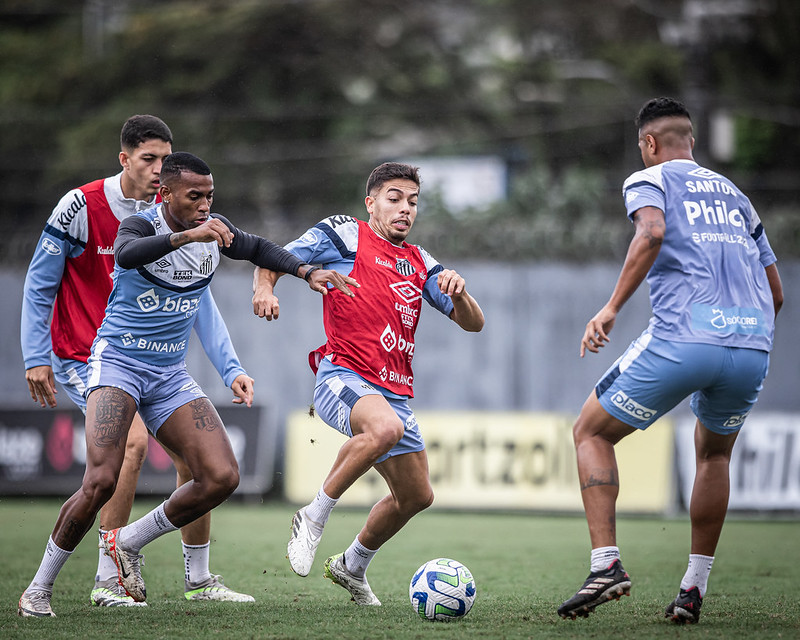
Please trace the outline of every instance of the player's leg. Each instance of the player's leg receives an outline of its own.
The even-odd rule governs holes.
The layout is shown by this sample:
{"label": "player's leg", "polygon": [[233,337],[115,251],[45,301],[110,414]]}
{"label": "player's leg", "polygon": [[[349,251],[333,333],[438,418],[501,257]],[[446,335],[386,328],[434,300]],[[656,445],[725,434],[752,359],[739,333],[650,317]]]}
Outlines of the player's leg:
{"label": "player's leg", "polygon": [[294,572],[302,577],[309,574],[325,525],[332,510],[343,493],[382,456],[388,453],[403,435],[405,425],[381,393],[356,374],[344,374],[332,377],[317,386],[314,400],[316,409],[321,418],[330,426],[350,437],[340,450],[322,486],[312,502],[298,510],[293,516],[291,534],[287,547],[287,557]]}
{"label": "player's leg", "polygon": [[140,416],[136,414],[129,430],[124,457],[116,488],[112,497],[103,507],[100,512],[99,529],[99,558],[94,587],[90,595],[91,602],[96,606],[144,606],[144,603],[137,603],[124,590],[118,580],[117,568],[113,561],[105,552],[102,542],[103,534],[108,531],[126,525],[129,519],[140,473],[148,448],[148,432]]}
{"label": "player's leg", "polygon": [[[140,549],[150,542],[195,520],[223,502],[237,488],[239,479],[238,466],[222,422],[210,401],[205,397],[196,397],[171,412],[166,420],[157,428],[156,436],[165,446],[183,459],[191,472],[192,480],[180,486],[166,501],[138,520],[120,529],[108,532],[103,543],[119,567],[119,576],[128,593],[137,601],[146,600],[146,590],[140,571]],[[145,419],[150,426],[151,407],[147,406]],[[166,392],[166,402],[181,402]]]}
{"label": "player's leg", "polygon": [[[192,601],[207,600],[235,602],[254,602],[254,598],[249,594],[239,593],[231,589],[223,583],[222,576],[210,573],[210,552],[211,511],[201,516],[194,521],[181,527],[181,535],[185,574],[184,578],[185,598]],[[193,480],[189,467],[182,458],[164,446],[165,451],[169,454],[176,468],[177,483],[176,489]]]}
{"label": "player's leg", "polygon": [[127,433],[136,410],[136,404],[132,397],[120,389],[112,387],[99,387],[88,396],[86,419],[86,469],[80,489],[67,500],[62,507],[49,541],[41,564],[33,580],[21,598],[18,611],[21,616],[45,617],[54,615],[49,605],[55,579],[72,552],[92,526],[100,509],[111,496],[124,458]]}

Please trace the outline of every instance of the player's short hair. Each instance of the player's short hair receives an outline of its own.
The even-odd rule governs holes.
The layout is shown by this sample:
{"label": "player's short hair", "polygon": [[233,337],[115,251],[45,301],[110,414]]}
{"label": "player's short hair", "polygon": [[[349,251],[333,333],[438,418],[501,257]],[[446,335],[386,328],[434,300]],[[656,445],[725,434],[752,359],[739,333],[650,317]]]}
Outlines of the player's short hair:
{"label": "player's short hair", "polygon": [[412,181],[419,187],[421,182],[419,174],[419,168],[411,165],[393,162],[386,162],[375,168],[371,173],[367,181],[366,188],[366,194],[370,195],[381,188],[387,181],[395,179],[404,179]]}
{"label": "player's short hair", "polygon": [[199,175],[211,175],[211,168],[200,158],[188,152],[175,152],[164,157],[160,173],[160,181],[163,183],[169,183],[179,178],[182,172],[187,172]]}
{"label": "player's short hair", "polygon": [[635,126],[640,129],[647,124],[655,120],[665,117],[685,117],[691,121],[691,117],[685,105],[679,101],[675,99],[667,97],[658,97],[650,100],[643,105],[635,119]]}
{"label": "player's short hair", "polygon": [[120,136],[120,140],[121,148],[129,150],[137,148],[141,144],[152,139],[158,139],[171,144],[173,140],[171,131],[167,125],[158,117],[150,115],[133,115],[123,125]]}

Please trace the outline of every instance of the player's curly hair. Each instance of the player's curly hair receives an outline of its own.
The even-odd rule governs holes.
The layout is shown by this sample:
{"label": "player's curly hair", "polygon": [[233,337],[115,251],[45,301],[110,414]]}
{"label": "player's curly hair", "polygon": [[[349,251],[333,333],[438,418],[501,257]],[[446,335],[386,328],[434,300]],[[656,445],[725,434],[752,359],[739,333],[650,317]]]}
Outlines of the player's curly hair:
{"label": "player's curly hair", "polygon": [[371,173],[367,181],[366,188],[366,195],[372,195],[382,187],[385,182],[395,179],[403,179],[412,181],[419,187],[421,183],[419,172],[419,168],[411,165],[393,162],[386,162],[375,168]]}
{"label": "player's curly hair", "polygon": [[658,97],[650,100],[643,105],[635,119],[635,126],[639,129],[650,122],[665,117],[687,117],[691,122],[691,117],[685,105],[679,101],[675,99],[667,97]]}

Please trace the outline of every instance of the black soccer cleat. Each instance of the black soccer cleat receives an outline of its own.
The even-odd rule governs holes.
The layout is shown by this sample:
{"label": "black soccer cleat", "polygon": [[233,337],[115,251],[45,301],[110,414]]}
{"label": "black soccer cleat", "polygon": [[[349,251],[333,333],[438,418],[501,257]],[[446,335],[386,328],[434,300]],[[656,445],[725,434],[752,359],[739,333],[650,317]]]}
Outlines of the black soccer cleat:
{"label": "black soccer cleat", "polygon": [[563,618],[575,619],[579,616],[586,617],[599,605],[612,599],[619,600],[622,595],[630,595],[631,583],[630,577],[624,569],[620,560],[616,559],[607,569],[591,573],[583,585],[573,597],[563,603],[558,609],[558,614]]}
{"label": "black soccer cleat", "polygon": [[688,590],[680,589],[679,594],[673,602],[668,605],[665,611],[665,617],[671,620],[677,624],[696,624],[699,620],[702,603],[703,599],[697,587],[695,585]]}

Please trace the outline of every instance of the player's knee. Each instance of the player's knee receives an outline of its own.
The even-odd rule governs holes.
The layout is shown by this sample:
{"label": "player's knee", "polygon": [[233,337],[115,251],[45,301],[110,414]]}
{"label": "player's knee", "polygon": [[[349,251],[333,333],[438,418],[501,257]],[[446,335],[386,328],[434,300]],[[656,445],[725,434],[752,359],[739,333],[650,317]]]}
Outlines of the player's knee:
{"label": "player's knee", "polygon": [[434,500],[434,494],[432,488],[429,486],[426,491],[423,491],[405,498],[400,504],[400,509],[410,517],[426,509],[431,506]]}
{"label": "player's knee", "polygon": [[220,466],[209,473],[204,483],[206,485],[208,494],[221,501],[225,499],[233,493],[238,486],[240,479],[238,465],[234,462],[233,464]]}
{"label": "player's knee", "polygon": [[404,425],[398,418],[383,420],[373,425],[373,427],[370,431],[370,438],[378,455],[382,455],[388,452],[397,444],[404,434]]}
{"label": "player's knee", "polygon": [[95,469],[90,472],[88,470],[84,477],[81,489],[84,495],[96,509],[100,509],[104,504],[110,500],[114,493],[117,479],[114,473],[107,469]]}

